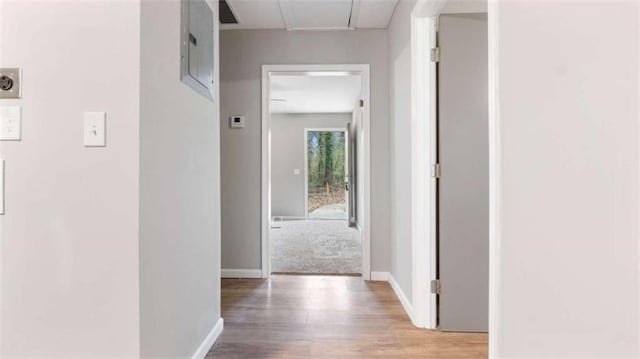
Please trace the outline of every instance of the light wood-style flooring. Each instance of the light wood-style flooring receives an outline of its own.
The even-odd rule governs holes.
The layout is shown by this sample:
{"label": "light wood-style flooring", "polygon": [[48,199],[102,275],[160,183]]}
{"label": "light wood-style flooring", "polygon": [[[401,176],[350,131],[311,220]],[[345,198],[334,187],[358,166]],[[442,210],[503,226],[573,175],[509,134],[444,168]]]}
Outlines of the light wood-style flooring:
{"label": "light wood-style flooring", "polygon": [[446,333],[414,328],[389,284],[385,282],[365,282],[359,277],[327,276],[296,276],[274,275],[270,280],[254,279],[222,279],[222,314],[225,329],[206,358],[436,358],[440,359],[471,358],[487,358],[488,338],[487,334],[470,334]]}

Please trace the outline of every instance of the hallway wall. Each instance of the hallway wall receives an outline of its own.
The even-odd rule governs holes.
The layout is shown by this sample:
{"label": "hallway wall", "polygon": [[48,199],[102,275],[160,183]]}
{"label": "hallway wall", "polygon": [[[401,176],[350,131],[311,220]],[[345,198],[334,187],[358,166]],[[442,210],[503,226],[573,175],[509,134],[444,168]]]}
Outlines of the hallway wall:
{"label": "hallway wall", "polygon": [[497,319],[490,338],[494,356],[502,358],[635,358],[640,357],[638,240],[639,212],[639,149],[640,9],[637,1],[569,1],[561,2],[501,1],[493,3],[489,18],[497,37],[497,103],[495,128],[490,128],[498,143],[493,164],[498,173],[495,183],[492,241],[496,241],[494,262],[499,296],[495,298],[492,315]]}
{"label": "hallway wall", "polygon": [[[180,0],[165,1],[145,0],[142,5],[141,41],[140,142],[140,350],[144,358],[190,358],[220,320],[220,273],[219,112],[219,90],[214,90],[214,101],[209,100],[180,81]],[[209,1],[215,16],[214,47],[217,43],[217,2]],[[214,84],[219,84],[217,67],[213,75]],[[219,63],[214,55],[214,66]]]}
{"label": "hallway wall", "polygon": [[[389,272],[389,134],[389,122],[388,39],[386,30],[329,31],[323,32],[293,32],[281,30],[230,30],[221,32],[221,87],[222,211],[222,267],[228,269],[248,269],[257,270],[261,268],[260,188],[261,156],[261,64],[371,64],[371,117],[372,164],[371,183],[373,196],[371,200],[372,246],[372,271]],[[228,119],[231,115],[246,115],[246,126],[243,130],[230,129]]]}
{"label": "hallway wall", "polygon": [[[0,358],[94,358],[191,357],[220,319],[219,131],[217,106],[179,82],[180,1],[14,1],[0,0],[0,66],[23,68],[22,99],[0,100],[0,104],[22,106],[22,141],[0,142],[0,157],[6,160],[5,187],[6,213],[0,216]],[[106,147],[92,148],[83,147],[83,112],[106,111]]]}
{"label": "hallway wall", "polygon": [[[1,230],[0,327],[1,357],[137,357],[139,353],[138,239],[138,167],[139,127],[140,1],[107,2],[103,1],[0,1],[0,66],[23,68],[22,99],[0,101],[1,105],[17,105],[22,107],[22,141],[0,142],[0,157],[6,161],[5,192],[7,214],[0,216]],[[107,111],[107,148],[88,148],[83,146],[83,115],[84,111]]]}
{"label": "hallway wall", "polygon": [[[304,136],[305,128],[345,128],[351,120],[352,114],[327,113],[329,114],[272,114],[271,118],[272,122],[272,157],[271,161],[272,167],[272,216],[282,216],[305,217],[305,157]],[[294,169],[300,169],[300,175],[293,175]]]}
{"label": "hallway wall", "polygon": [[390,184],[390,202],[391,206],[390,217],[391,248],[390,255],[390,273],[410,301],[412,297],[412,218],[412,167],[411,118],[412,114],[411,103],[411,93],[412,89],[411,76],[412,67],[411,46],[411,13],[417,1],[400,1],[396,8],[388,29],[389,33],[390,107],[390,155],[391,159]]}

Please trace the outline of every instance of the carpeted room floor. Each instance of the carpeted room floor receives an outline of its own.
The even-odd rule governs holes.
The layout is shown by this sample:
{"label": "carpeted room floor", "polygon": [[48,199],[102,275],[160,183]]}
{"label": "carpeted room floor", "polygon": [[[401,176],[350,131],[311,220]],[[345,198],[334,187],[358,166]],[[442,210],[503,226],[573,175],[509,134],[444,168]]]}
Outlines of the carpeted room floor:
{"label": "carpeted room floor", "polygon": [[271,228],[270,233],[271,249],[272,273],[331,274],[360,274],[362,266],[362,249],[358,229],[349,228],[346,220],[292,220],[277,223],[280,228]]}

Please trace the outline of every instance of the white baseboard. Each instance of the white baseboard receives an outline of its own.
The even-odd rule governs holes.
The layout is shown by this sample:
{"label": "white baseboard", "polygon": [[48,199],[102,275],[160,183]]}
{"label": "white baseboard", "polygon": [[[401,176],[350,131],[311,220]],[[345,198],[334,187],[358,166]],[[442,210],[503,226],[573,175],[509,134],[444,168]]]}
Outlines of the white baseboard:
{"label": "white baseboard", "polygon": [[389,274],[389,282],[396,295],[400,301],[404,309],[410,318],[412,322],[415,326],[415,319],[412,305],[410,301],[405,294],[399,285],[391,274]]}
{"label": "white baseboard", "polygon": [[259,269],[221,269],[221,278],[253,278],[255,279],[262,278],[262,271]]}
{"label": "white baseboard", "polygon": [[389,272],[371,272],[371,275],[370,280],[373,281],[388,281],[390,276]]}
{"label": "white baseboard", "polygon": [[272,216],[272,221],[281,220],[279,221],[296,220],[304,220],[307,218],[303,216]]}
{"label": "white baseboard", "polygon": [[205,338],[191,358],[194,359],[203,359],[207,354],[223,330],[224,323],[222,318],[220,318],[209,333]]}

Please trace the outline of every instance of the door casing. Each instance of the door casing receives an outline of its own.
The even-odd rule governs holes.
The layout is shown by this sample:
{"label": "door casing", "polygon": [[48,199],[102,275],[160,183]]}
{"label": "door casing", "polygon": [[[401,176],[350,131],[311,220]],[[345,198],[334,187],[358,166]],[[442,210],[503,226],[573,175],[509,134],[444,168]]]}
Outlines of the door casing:
{"label": "door casing", "polygon": [[362,100],[364,101],[362,122],[364,139],[363,143],[364,161],[362,168],[359,172],[363,177],[363,221],[360,225],[362,248],[362,279],[371,280],[371,170],[370,145],[371,141],[370,70],[370,64],[293,64],[291,65],[263,65],[261,83],[262,96],[261,137],[261,268],[262,278],[269,278],[271,273],[271,253],[269,237],[269,232],[271,221],[271,175],[270,162],[271,156],[270,133],[271,129],[270,106],[270,79],[272,75],[284,76],[288,75],[301,76],[325,76],[329,73],[360,76],[361,80]]}
{"label": "door casing", "polygon": [[[441,14],[486,12],[488,16],[489,98],[489,190],[490,245],[489,312],[489,348],[490,356],[496,356],[496,340],[501,334],[499,313],[501,288],[500,277],[500,263],[498,259],[500,254],[500,181],[501,177],[499,147],[500,149],[500,105],[498,96],[499,74],[498,53],[500,48],[498,39],[499,17],[497,2],[455,2],[447,0],[418,0],[411,14],[411,129],[412,227],[411,232],[412,272],[412,286],[411,306],[405,306],[414,326],[432,329],[437,329],[437,295],[430,292],[429,283],[437,278],[437,225],[436,207],[437,181],[432,177],[431,165],[437,163],[436,133],[437,99],[436,63],[430,60],[430,49],[437,47],[437,18]],[[449,3],[454,6],[447,7]]]}

